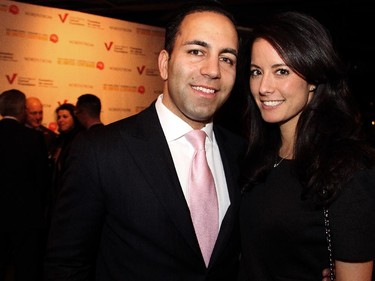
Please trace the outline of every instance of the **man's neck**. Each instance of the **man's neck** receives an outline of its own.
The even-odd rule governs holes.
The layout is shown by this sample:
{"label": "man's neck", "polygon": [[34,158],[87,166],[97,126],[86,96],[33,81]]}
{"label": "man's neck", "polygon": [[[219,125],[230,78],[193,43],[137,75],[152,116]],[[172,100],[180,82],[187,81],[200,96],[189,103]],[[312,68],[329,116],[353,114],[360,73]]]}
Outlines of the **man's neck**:
{"label": "man's neck", "polygon": [[99,120],[100,121],[95,121],[90,123],[90,125],[86,128],[89,129],[93,126],[96,125],[101,124],[103,123]]}

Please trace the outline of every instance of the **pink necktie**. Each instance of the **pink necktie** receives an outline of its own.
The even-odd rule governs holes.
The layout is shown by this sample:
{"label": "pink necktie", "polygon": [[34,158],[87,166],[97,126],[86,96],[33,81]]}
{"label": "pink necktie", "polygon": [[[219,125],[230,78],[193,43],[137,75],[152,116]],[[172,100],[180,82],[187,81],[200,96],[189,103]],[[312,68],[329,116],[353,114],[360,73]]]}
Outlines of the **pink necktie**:
{"label": "pink necktie", "polygon": [[200,247],[206,266],[208,266],[210,259],[218,234],[218,205],[216,191],[213,177],[207,162],[205,148],[206,132],[199,130],[194,130],[185,135],[186,139],[192,144],[195,149],[195,153],[192,162],[189,180],[189,201],[190,211],[193,223]]}

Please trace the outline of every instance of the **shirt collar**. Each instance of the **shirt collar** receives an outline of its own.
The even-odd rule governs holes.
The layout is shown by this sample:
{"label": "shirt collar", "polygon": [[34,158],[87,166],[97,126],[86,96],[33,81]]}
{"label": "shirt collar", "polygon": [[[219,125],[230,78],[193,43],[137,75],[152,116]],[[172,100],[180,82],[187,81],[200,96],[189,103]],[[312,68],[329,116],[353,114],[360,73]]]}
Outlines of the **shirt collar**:
{"label": "shirt collar", "polygon": [[[158,116],[167,141],[170,142],[178,139],[182,137],[187,133],[193,130],[191,126],[177,116],[162,103],[163,95],[162,93],[158,98],[155,105]],[[201,129],[205,131],[211,142],[213,138],[213,123],[211,122]]]}
{"label": "shirt collar", "polygon": [[16,117],[7,115],[2,117],[4,118],[2,119],[12,119],[18,122],[20,122]]}

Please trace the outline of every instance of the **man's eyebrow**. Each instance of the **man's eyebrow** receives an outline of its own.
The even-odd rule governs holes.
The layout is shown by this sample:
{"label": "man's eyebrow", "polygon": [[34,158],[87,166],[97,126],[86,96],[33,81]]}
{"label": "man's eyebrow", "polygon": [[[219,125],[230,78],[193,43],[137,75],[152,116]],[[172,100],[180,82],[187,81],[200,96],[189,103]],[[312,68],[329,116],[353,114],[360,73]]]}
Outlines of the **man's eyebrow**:
{"label": "man's eyebrow", "polygon": [[191,41],[187,41],[182,45],[198,45],[203,47],[207,47],[209,46],[208,43],[200,40],[193,40]]}
{"label": "man's eyebrow", "polygon": [[[198,45],[204,47],[209,47],[209,44],[206,42],[199,40],[193,40],[191,41],[187,41],[182,45]],[[220,53],[229,53],[237,57],[238,55],[238,53],[236,49],[230,48],[223,48]]]}
{"label": "man's eyebrow", "polygon": [[222,50],[221,53],[229,53],[235,56],[236,57],[238,57],[238,53],[236,49],[230,48],[226,48]]}

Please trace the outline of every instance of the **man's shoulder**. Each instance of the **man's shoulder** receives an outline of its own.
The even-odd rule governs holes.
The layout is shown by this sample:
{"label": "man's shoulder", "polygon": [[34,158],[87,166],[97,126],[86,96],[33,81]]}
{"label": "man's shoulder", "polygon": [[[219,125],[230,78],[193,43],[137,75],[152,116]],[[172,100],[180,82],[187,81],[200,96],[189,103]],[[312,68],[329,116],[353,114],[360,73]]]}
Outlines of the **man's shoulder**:
{"label": "man's shoulder", "polygon": [[111,123],[105,126],[108,130],[114,128],[118,129],[120,127],[131,127],[133,126],[138,127],[143,125],[148,126],[154,126],[153,122],[157,120],[158,120],[157,114],[156,111],[155,106],[151,105],[151,106],[145,108],[137,113],[134,114],[127,117]]}
{"label": "man's shoulder", "polygon": [[246,141],[244,136],[237,132],[229,129],[223,126],[214,124],[214,130],[215,134],[229,139],[233,141],[243,143]]}
{"label": "man's shoulder", "polygon": [[247,142],[244,136],[240,134],[222,126],[218,125],[214,125],[214,130],[216,139],[218,143],[219,147],[235,152],[235,151],[240,154],[244,154],[246,149],[246,146]]}
{"label": "man's shoulder", "polygon": [[88,141],[93,143],[102,144],[107,144],[110,142],[118,141],[128,137],[134,137],[141,138],[146,137],[152,135],[159,135],[159,133],[155,133],[155,131],[161,130],[161,126],[157,124],[157,117],[156,112],[154,115],[150,114],[150,109],[146,108],[140,112],[135,114],[113,122],[107,124],[94,129],[87,130],[79,134],[78,139],[82,142]]}
{"label": "man's shoulder", "polygon": [[14,119],[9,118],[5,118],[1,120],[0,121],[0,127],[4,130],[16,131],[19,132],[24,133],[28,133],[33,130],[26,127],[21,123],[18,121]]}
{"label": "man's shoulder", "polygon": [[38,141],[38,139],[42,139],[41,134],[35,130],[27,127],[23,124],[15,120],[11,119],[4,119],[0,121],[0,130],[1,132],[6,134],[10,139],[14,139],[16,140],[21,139],[26,143],[32,142],[34,141]]}
{"label": "man's shoulder", "polygon": [[41,124],[40,129],[43,133],[47,133],[52,136],[56,136],[57,134],[53,131],[42,125]]}

